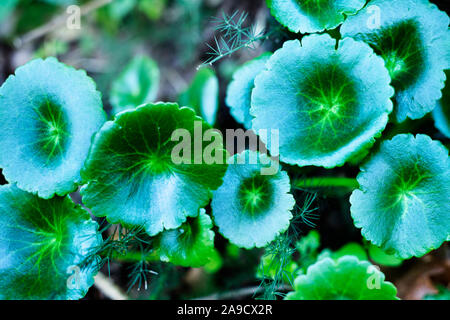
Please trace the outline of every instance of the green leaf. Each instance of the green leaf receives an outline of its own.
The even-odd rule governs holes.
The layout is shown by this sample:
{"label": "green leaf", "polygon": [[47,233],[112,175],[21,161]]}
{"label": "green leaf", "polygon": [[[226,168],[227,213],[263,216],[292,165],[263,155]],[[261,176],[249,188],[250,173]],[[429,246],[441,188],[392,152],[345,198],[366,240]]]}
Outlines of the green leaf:
{"label": "green leaf", "polygon": [[450,69],[445,71],[447,81],[445,86],[442,92],[442,98],[438,101],[436,106],[433,110],[432,114],[434,119],[436,128],[444,135],[448,138],[450,138],[450,84],[449,86],[450,80]]}
{"label": "green leaf", "polygon": [[447,288],[443,286],[438,286],[439,292],[436,294],[430,294],[425,296],[424,299],[425,300],[450,300],[450,289]]}
{"label": "green leaf", "polygon": [[387,253],[380,248],[372,244],[369,244],[368,250],[370,258],[376,263],[380,265],[392,267],[396,267],[401,265],[403,261],[402,259],[396,257],[395,255]]}
{"label": "green leaf", "polygon": [[36,59],[17,69],[15,73],[7,79],[0,89],[0,151],[0,165],[7,180],[11,183],[17,183],[19,188],[39,195],[44,198],[50,198],[55,195],[64,195],[75,190],[82,181],[79,172],[88,153],[93,134],[99,129],[106,119],[102,106],[100,93],[96,91],[95,83],[82,70],[78,71],[59,62],[54,57],[44,60]]}
{"label": "green leaf", "polygon": [[79,299],[85,296],[89,288],[94,282],[93,276],[97,273],[99,260],[94,251],[100,247],[102,240],[97,223],[92,221],[88,213],[80,207],[73,203],[69,197],[55,197],[49,200],[40,199],[35,195],[25,192],[12,185],[0,186],[0,223],[2,227],[0,231],[0,299]]}
{"label": "green leaf", "polygon": [[336,261],[332,259],[328,258],[320,260],[308,268],[306,275],[301,275],[296,278],[294,287],[295,291],[290,293],[286,297],[287,300],[395,300],[397,291],[392,283],[384,281],[385,275],[367,261],[359,261],[355,256],[344,256]]}
{"label": "green leaf", "polygon": [[156,62],[153,60],[145,56],[137,56],[128,64],[116,80],[113,82],[110,95],[110,102],[113,107],[113,112],[114,114],[122,111],[135,108],[143,104],[153,102],[156,100],[159,88],[160,72]]}
{"label": "green leaf", "polygon": [[[169,103],[146,104],[137,108],[119,113],[114,121],[108,121],[96,135],[82,175],[89,183],[81,191],[85,205],[92,209],[93,215],[106,216],[111,223],[121,223],[127,226],[142,226],[152,236],[166,229],[178,228],[188,217],[196,217],[200,208],[208,204],[212,191],[220,186],[226,170],[226,152],[219,143],[216,155],[222,163],[208,164],[198,158],[198,150],[201,156],[207,142],[202,141],[203,134],[211,128],[189,108],[179,108],[177,104]],[[172,150],[183,142],[187,144],[188,151],[179,159],[173,159]],[[171,140],[173,132],[178,129],[182,129],[189,136],[180,142]]]}
{"label": "green leaf", "polygon": [[277,235],[289,228],[289,222],[292,217],[291,211],[295,203],[293,196],[289,193],[290,189],[289,177],[286,172],[279,170],[273,175],[262,175],[260,170],[274,165],[274,161],[263,154],[259,154],[253,151],[245,151],[228,159],[229,165],[222,186],[214,192],[211,206],[215,223],[218,227],[220,233],[234,244],[244,248],[263,247],[275,239]]}
{"label": "green leaf", "polygon": [[218,80],[213,69],[203,67],[199,69],[187,90],[180,94],[179,101],[180,105],[187,106],[191,108],[209,124],[212,126],[215,125],[218,108],[218,101],[219,89]]}
{"label": "green leaf", "polygon": [[251,99],[251,94],[254,87],[254,80],[259,73],[264,70],[267,62],[272,54],[268,52],[244,64],[234,72],[232,81],[230,83],[227,89],[226,100],[226,104],[229,106],[231,114],[236,121],[244,125],[245,129],[250,129],[251,127],[252,116],[250,115]]}
{"label": "green leaf", "polygon": [[214,233],[212,230],[213,225],[210,217],[206,214],[204,209],[201,209],[198,217],[188,218],[178,229],[168,230],[159,234],[155,240],[155,245],[158,249],[158,253],[161,260],[170,263],[187,267],[199,267],[207,264],[214,255]]}
{"label": "green leaf", "polygon": [[448,67],[450,62],[444,57],[449,46],[448,35],[449,16],[427,0],[374,0],[356,15],[348,18],[341,28],[342,37],[350,37],[367,42],[384,60],[392,80],[392,84],[396,91],[395,98],[395,117],[400,122],[408,118],[417,119],[422,117],[433,109],[441,95],[440,90],[444,87],[445,75],[443,69]]}
{"label": "green leaf", "polygon": [[[382,59],[376,56],[367,44],[349,39],[341,40],[336,51],[336,41],[327,35],[312,35],[302,38],[302,46],[298,40],[286,41],[282,48],[276,51],[267,63],[267,69],[258,75],[255,80],[255,87],[252,94],[252,106],[250,112],[254,117],[252,124],[253,129],[279,130],[279,151],[281,161],[301,166],[312,165],[330,168],[342,165],[348,160],[362,152],[374,143],[375,139],[386,126],[389,114],[392,110],[392,102],[390,98],[393,94],[393,89],[389,85],[390,79]],[[278,144],[267,143],[273,155],[277,154]],[[265,138],[260,138],[267,144]]]}
{"label": "green leaf", "polygon": [[398,257],[405,259],[415,256],[419,257],[434,249],[438,248],[450,235],[450,172],[450,162],[447,149],[439,142],[425,135],[400,134],[389,140],[382,143],[380,149],[367,163],[362,166],[357,178],[361,188],[354,191],[350,199],[351,205],[351,213],[356,227],[360,228],[363,236],[389,254],[394,254]]}
{"label": "green leaf", "polygon": [[340,25],[344,20],[346,16],[354,14],[364,6],[366,2],[365,0],[319,0],[315,1],[305,0],[266,0],[267,4],[270,9],[272,15],[284,26],[293,32],[312,33],[333,29]]}

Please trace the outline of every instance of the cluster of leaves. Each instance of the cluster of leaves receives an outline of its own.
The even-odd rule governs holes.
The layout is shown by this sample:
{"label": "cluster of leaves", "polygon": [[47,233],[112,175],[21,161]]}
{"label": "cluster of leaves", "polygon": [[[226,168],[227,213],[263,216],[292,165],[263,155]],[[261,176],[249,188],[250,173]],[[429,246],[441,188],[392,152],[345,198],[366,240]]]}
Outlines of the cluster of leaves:
{"label": "cluster of leaves", "polygon": [[[432,110],[438,128],[448,135],[447,88],[442,95],[448,62],[448,16],[425,0],[370,1],[384,12],[377,29],[366,28],[371,12],[364,1],[327,1],[312,5],[309,1],[269,0],[268,5],[274,17],[291,31],[314,34],[287,41],[273,53],[267,53],[247,63],[236,71],[228,88],[226,101],[236,121],[253,130],[279,130],[279,143],[260,135],[272,155],[288,165],[324,167],[330,169],[349,163],[362,165],[350,201],[353,221],[368,242],[367,249],[352,243],[335,252],[319,251],[318,233],[312,233],[298,241],[297,218],[311,226],[310,200],[306,200],[300,215],[292,214],[296,204],[286,167],[272,175],[262,175],[261,171],[273,165],[276,159],[254,151],[247,150],[230,157],[216,135],[210,132],[218,113],[218,80],[211,68],[201,68],[179,98],[179,103],[157,103],[160,75],[157,63],[147,56],[138,56],[129,63],[113,84],[110,95],[113,116],[108,122],[95,83],[85,73],[62,64],[54,58],[36,59],[17,69],[0,87],[0,167],[9,185],[0,188],[0,219],[5,227],[0,231],[0,298],[78,299],[84,296],[103,262],[119,257],[134,261],[130,284],[147,287],[148,275],[153,273],[147,262],[158,260],[184,266],[205,266],[217,258],[214,227],[234,245],[247,249],[269,246],[258,277],[273,279],[269,292],[272,297],[280,282],[290,283],[295,291],[287,295],[287,299],[394,299],[397,291],[368,260],[387,265],[397,265],[404,259],[422,256],[450,239],[450,162],[447,149],[440,142],[425,135],[400,134],[387,141],[382,134],[388,122],[420,118]],[[243,26],[246,16],[225,16],[218,29],[226,34],[213,54],[221,58],[266,37]],[[82,202],[94,216],[106,218],[109,223],[119,225],[118,231],[103,241],[97,225],[83,208],[76,206],[67,195],[81,187]],[[212,157],[220,160],[212,163],[198,158],[197,149],[203,154],[211,147],[205,136],[213,143]],[[178,162],[172,159],[181,139],[188,141]],[[121,1],[120,14],[134,9],[138,1]],[[114,6],[106,14],[115,15]],[[173,139],[174,131],[183,134]]]}

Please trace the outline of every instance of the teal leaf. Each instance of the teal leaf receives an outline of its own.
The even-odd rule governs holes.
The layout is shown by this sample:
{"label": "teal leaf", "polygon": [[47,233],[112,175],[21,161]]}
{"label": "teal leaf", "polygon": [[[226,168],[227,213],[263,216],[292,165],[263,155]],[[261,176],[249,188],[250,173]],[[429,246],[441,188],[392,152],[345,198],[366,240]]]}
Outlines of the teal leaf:
{"label": "teal leaf", "polygon": [[137,56],[128,64],[116,80],[113,82],[110,94],[110,102],[113,107],[113,112],[114,114],[122,111],[135,108],[143,104],[153,102],[156,100],[159,88],[160,72],[157,63],[153,60],[145,56]]}
{"label": "teal leaf", "polygon": [[[180,108],[177,104],[169,103],[146,104],[137,108],[119,113],[113,121],[108,121],[96,135],[81,175],[89,182],[81,191],[84,203],[97,216],[106,216],[111,223],[121,223],[127,226],[141,226],[152,236],[166,229],[178,228],[188,217],[196,217],[200,208],[208,204],[212,191],[220,186],[226,170],[226,153],[221,144],[215,153],[222,162],[209,164],[198,158],[196,147],[200,141],[200,156],[208,143],[201,140],[204,133],[211,128],[189,108]],[[172,134],[177,129],[183,129],[190,136],[187,146],[190,156],[187,152],[179,159],[172,160],[172,150],[182,142],[172,141]],[[197,133],[203,135],[198,138]]]}
{"label": "teal leaf", "polygon": [[385,277],[383,273],[367,261],[359,261],[355,256],[344,256],[337,260],[326,258],[320,260],[308,268],[307,273],[296,278],[294,286],[295,291],[290,293],[286,296],[286,300],[396,300],[397,291],[394,285],[390,282],[384,281]]}
{"label": "teal leaf", "polygon": [[274,161],[263,154],[259,154],[253,151],[245,151],[228,159],[229,165],[222,186],[214,192],[211,206],[215,224],[218,226],[220,233],[234,244],[244,248],[262,247],[274,240],[276,236],[287,229],[292,215],[290,211],[296,203],[293,197],[289,192],[290,188],[289,178],[286,172],[279,170],[275,175],[261,175],[261,169],[274,165]]}
{"label": "teal leaf", "polygon": [[450,162],[447,149],[439,142],[425,135],[400,134],[389,140],[382,143],[379,151],[373,155],[369,161],[361,167],[361,171],[357,177],[360,187],[352,193],[350,200],[351,204],[351,213],[356,227],[360,228],[363,236],[389,254],[394,254],[400,258],[406,259],[414,256],[419,257],[434,249],[438,248],[450,235],[450,172]]}
{"label": "teal leaf", "polygon": [[[255,87],[252,94],[252,106],[250,112],[254,117],[252,124],[253,129],[279,130],[279,151],[281,161],[301,166],[312,165],[330,168],[342,165],[348,160],[362,152],[374,143],[375,139],[386,126],[389,114],[392,110],[392,102],[390,98],[394,92],[389,85],[390,79],[382,59],[374,54],[371,48],[364,43],[348,39],[339,42],[339,46],[336,51],[336,41],[327,35],[313,35],[302,38],[302,46],[298,40],[286,41],[282,48],[276,51],[267,63],[267,69],[258,75],[255,80]],[[274,156],[277,150],[270,142],[268,148]],[[267,144],[268,139],[260,138]]]}
{"label": "teal leaf", "polygon": [[[402,122],[407,118],[416,119],[421,118],[435,107],[436,102],[441,96],[440,92],[444,85],[445,77],[444,70],[450,63],[445,56],[449,46],[448,28],[449,18],[446,13],[441,11],[427,0],[374,0],[356,15],[348,18],[341,28],[342,37],[350,37],[367,42],[384,60],[392,80],[392,85],[395,89],[395,114],[397,121]],[[374,17],[373,8],[378,8],[379,13],[380,25],[374,25],[370,22]]]}
{"label": "teal leaf", "polygon": [[369,244],[368,250],[369,254],[371,260],[380,265],[391,267],[396,267],[401,265],[403,261],[402,259],[396,257],[395,255],[387,253],[380,248],[372,244]]}
{"label": "teal leaf", "polygon": [[215,124],[218,110],[219,87],[218,80],[213,70],[209,68],[203,67],[198,70],[189,87],[184,92],[180,94],[179,100],[179,104],[183,106],[187,106],[191,108],[209,124],[212,126]]}
{"label": "teal leaf", "polygon": [[366,2],[365,0],[319,0],[315,1],[305,0],[266,0],[267,4],[270,9],[272,15],[284,26],[293,32],[312,33],[333,29],[342,24],[346,16],[354,14],[364,6]]}
{"label": "teal leaf", "polygon": [[237,122],[243,124],[246,129],[250,129],[251,127],[252,116],[250,115],[251,99],[251,94],[254,87],[254,80],[259,73],[264,70],[267,62],[272,54],[270,53],[265,53],[260,56],[244,64],[234,72],[232,81],[230,83],[227,89],[226,102],[230,109],[230,113]]}
{"label": "teal leaf", "polygon": [[55,197],[49,200],[45,200],[19,189],[13,185],[0,186],[0,223],[2,227],[0,231],[0,299],[79,299],[85,296],[89,288],[94,282],[93,276],[97,273],[99,260],[94,251],[100,247],[102,240],[97,223],[91,220],[90,215],[80,207],[72,202],[69,197]]}
{"label": "teal leaf", "polygon": [[4,21],[3,20],[9,17],[9,16],[14,10],[18,3],[18,0],[3,0],[2,3],[2,5],[0,7],[0,23]]}
{"label": "teal leaf", "polygon": [[211,218],[206,214],[204,209],[201,209],[198,217],[188,217],[186,222],[176,229],[164,231],[157,236],[154,243],[158,251],[159,256],[162,261],[169,262],[176,265],[195,267],[203,266],[209,263],[210,259],[214,257],[214,233]]}
{"label": "teal leaf", "polygon": [[450,79],[450,70],[445,70],[446,78],[446,84],[442,92],[442,97],[437,103],[436,107],[434,108],[432,113],[436,128],[445,136],[450,139]]}
{"label": "teal leaf", "polygon": [[93,135],[107,119],[102,107],[101,97],[92,79],[82,70],[76,70],[59,62],[54,57],[45,60],[36,59],[17,69],[15,73],[7,79],[0,89],[0,151],[0,165],[7,180],[11,183],[16,183],[19,188],[39,195],[44,198],[50,198],[54,195],[64,195],[74,191],[81,182],[80,170],[88,153]]}

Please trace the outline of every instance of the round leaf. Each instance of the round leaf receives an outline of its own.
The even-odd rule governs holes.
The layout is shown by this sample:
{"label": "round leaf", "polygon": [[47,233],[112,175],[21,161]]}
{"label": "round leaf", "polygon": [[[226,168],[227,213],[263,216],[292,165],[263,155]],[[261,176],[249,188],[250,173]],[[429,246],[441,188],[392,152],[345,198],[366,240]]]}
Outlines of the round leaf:
{"label": "round leaf", "polygon": [[102,106],[100,94],[96,89],[93,80],[88,77],[84,71],[78,71],[59,62],[53,57],[45,60],[37,59],[16,70],[15,75],[10,76],[0,88],[0,151],[0,165],[7,180],[11,183],[17,183],[18,187],[24,190],[35,193],[44,198],[51,198],[54,194],[63,195],[74,191],[81,182],[80,170],[88,153],[93,134],[99,129],[106,119]]}
{"label": "round leaf", "polygon": [[[119,113],[114,121],[108,121],[96,135],[82,174],[89,184],[81,190],[84,204],[92,209],[93,215],[106,216],[111,223],[121,223],[127,226],[142,226],[152,236],[166,229],[178,228],[188,217],[194,217],[198,215],[199,208],[204,206],[209,202],[211,191],[219,187],[226,170],[226,152],[219,143],[216,154],[223,164],[218,163],[208,164],[200,158],[207,142],[202,141],[203,135],[210,127],[189,108],[179,108],[177,104],[163,103],[146,105]],[[182,144],[187,146],[181,159],[173,159],[173,150]],[[172,141],[172,135],[177,128],[187,137],[181,136],[180,141],[176,140]]]}
{"label": "round leaf", "polygon": [[391,254],[388,254],[384,251],[378,247],[370,243],[368,249],[371,260],[372,260],[376,263],[385,266],[396,267],[401,265],[403,260]]}
{"label": "round leaf", "polygon": [[392,84],[396,91],[395,98],[395,116],[398,121],[403,121],[408,117],[412,119],[420,118],[433,109],[441,95],[440,90],[444,87],[445,75],[443,70],[450,63],[445,56],[449,46],[448,33],[449,18],[446,13],[439,11],[436,5],[432,4],[427,0],[374,0],[356,15],[348,18],[341,28],[341,32],[344,37],[349,36],[367,42],[384,60],[392,80]]}
{"label": "round leaf", "polygon": [[345,256],[338,259],[337,261],[330,258],[324,258],[308,268],[307,273],[296,278],[294,286],[295,291],[290,293],[286,297],[287,300],[395,300],[397,291],[392,283],[384,281],[385,277],[383,273],[366,261],[359,261],[355,256]]}
{"label": "round leaf", "polygon": [[157,97],[159,88],[160,72],[156,62],[153,60],[145,56],[138,56],[133,59],[125,68],[116,80],[113,82],[110,95],[110,102],[113,107],[113,113],[117,113],[128,109],[132,109],[145,103],[154,102]]}
{"label": "round leaf", "polygon": [[214,232],[211,230],[213,225],[210,217],[206,214],[204,209],[201,209],[198,217],[193,218],[189,218],[177,229],[167,230],[158,235],[155,241],[155,245],[158,249],[159,256],[162,261],[170,262],[176,265],[195,267],[199,267],[207,264],[214,255]]}
{"label": "round leaf", "polygon": [[215,223],[218,227],[220,233],[234,244],[243,248],[262,247],[274,240],[276,236],[287,229],[292,215],[290,211],[296,202],[290,193],[290,184],[288,175],[282,170],[273,175],[261,175],[261,169],[275,165],[273,161],[265,155],[250,151],[245,151],[228,159],[229,165],[222,186],[214,192],[211,205]]}
{"label": "round leaf", "polygon": [[362,167],[357,179],[360,185],[360,189],[355,190],[350,198],[351,206],[351,213],[356,226],[360,228],[363,236],[389,254],[395,253],[398,257],[405,259],[414,256],[421,256],[438,247],[450,236],[450,162],[447,151],[440,142],[431,140],[427,135],[420,135],[402,134],[382,143],[379,151]]}
{"label": "round leaf", "polygon": [[102,239],[97,230],[99,225],[92,221],[88,213],[71,201],[69,197],[55,197],[49,200],[40,199],[35,195],[25,192],[12,185],[0,186],[0,223],[2,227],[0,231],[0,299],[79,299],[85,296],[89,288],[94,282],[93,276],[97,273],[97,259],[89,259],[101,243]]}
{"label": "round leaf", "polygon": [[[255,80],[255,87],[252,94],[252,106],[250,112],[254,117],[252,124],[253,129],[279,130],[279,151],[281,160],[290,164],[323,166],[327,168],[343,165],[346,161],[362,152],[374,143],[374,139],[385,128],[392,105],[390,98],[393,94],[393,89],[389,85],[390,79],[382,59],[376,56],[367,44],[350,39],[340,40],[338,50],[334,49],[337,42],[327,35],[313,35],[302,38],[302,46],[298,40],[286,41],[282,48],[276,51],[267,63],[267,69],[258,75]],[[278,143],[274,148],[270,142],[268,147],[275,156],[278,150]]]}
{"label": "round leaf", "polygon": [[250,129],[251,127],[252,116],[250,115],[251,99],[251,94],[254,87],[254,81],[256,76],[265,69],[266,64],[272,54],[270,53],[264,53],[264,54],[246,63],[238,69],[237,69],[233,75],[233,79],[228,87],[226,97],[226,104],[229,106],[231,114],[237,122],[243,124],[246,129]]}
{"label": "round leaf", "polygon": [[191,108],[209,124],[212,126],[215,124],[219,103],[218,105],[219,87],[218,80],[213,70],[209,68],[200,68],[191,83],[188,89],[180,95],[179,100],[180,105],[187,106]]}
{"label": "round leaf", "polygon": [[354,14],[364,6],[366,2],[365,0],[319,0],[315,1],[305,0],[267,0],[267,5],[271,10],[271,14],[283,25],[293,32],[309,33],[313,33],[329,29],[333,29],[340,25],[344,20],[346,16]]}

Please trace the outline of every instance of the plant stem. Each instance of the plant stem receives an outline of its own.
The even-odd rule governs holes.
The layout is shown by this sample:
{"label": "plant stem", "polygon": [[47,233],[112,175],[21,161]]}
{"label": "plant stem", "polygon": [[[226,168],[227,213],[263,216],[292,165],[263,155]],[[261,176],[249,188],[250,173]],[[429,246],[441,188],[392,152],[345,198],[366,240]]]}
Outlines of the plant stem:
{"label": "plant stem", "polygon": [[313,177],[311,178],[298,179],[294,180],[293,185],[298,188],[312,188],[310,189],[319,188],[342,187],[344,188],[355,189],[359,187],[358,181],[354,178],[338,177]]}

